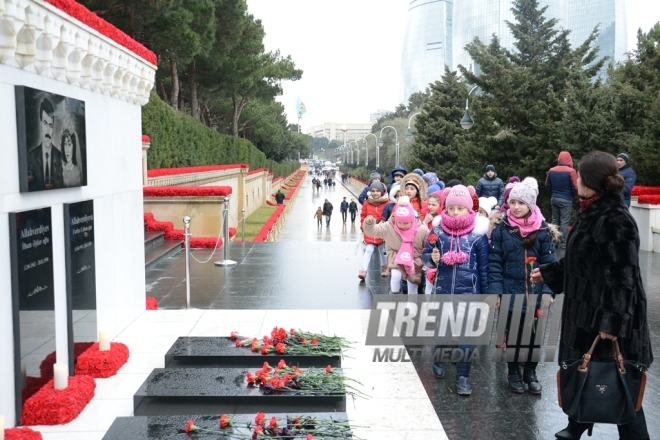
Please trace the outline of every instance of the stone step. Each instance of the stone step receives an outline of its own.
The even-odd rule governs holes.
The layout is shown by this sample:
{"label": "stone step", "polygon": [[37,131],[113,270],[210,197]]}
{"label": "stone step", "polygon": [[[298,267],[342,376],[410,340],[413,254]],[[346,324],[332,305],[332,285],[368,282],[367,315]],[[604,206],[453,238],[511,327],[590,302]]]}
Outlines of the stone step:
{"label": "stone step", "polygon": [[[288,392],[277,392],[267,395],[263,393],[259,387],[247,387],[246,375],[248,369],[232,368],[182,368],[172,369],[158,368],[153,371],[134,395],[134,415],[141,416],[229,413],[236,414],[253,414],[257,412],[299,412],[302,408],[309,412],[344,412],[346,408],[346,394],[333,395],[321,394],[296,394]],[[341,370],[337,368],[336,373],[343,374]]]}
{"label": "stone step", "polygon": [[165,233],[161,231],[145,231],[145,238],[144,242],[145,250],[145,255],[154,248],[160,247],[164,244],[165,238],[164,240]]}
{"label": "stone step", "polygon": [[145,249],[145,268],[151,267],[163,260],[171,256],[176,254],[182,250],[181,241],[179,240],[163,240],[162,244],[153,246],[148,250]]}
{"label": "stone step", "polygon": [[249,348],[241,347],[236,347],[234,342],[228,337],[179,337],[165,355],[165,368],[212,368],[221,367],[244,368],[261,368],[265,360],[272,364],[276,364],[280,359],[284,359],[288,365],[302,368],[309,367],[325,367],[330,364],[333,368],[341,367],[341,357],[338,352],[335,356],[315,355],[272,354],[266,355],[253,352]]}
{"label": "stone step", "polygon": [[[235,427],[228,427],[222,430],[219,429],[219,420],[220,414],[212,415],[184,415],[120,417],[116,418],[102,440],[172,440],[209,439],[217,440],[223,438],[249,438],[252,434],[244,425],[249,422],[254,425],[255,414],[227,414],[233,422]],[[345,412],[329,413],[313,413],[306,412],[276,413],[266,413],[266,424],[268,425],[272,416],[276,417],[281,428],[285,426],[287,417],[312,417],[320,421],[332,420],[340,422],[347,422],[348,418]],[[193,420],[198,427],[215,431],[221,431],[227,435],[199,432],[192,434],[186,434],[184,429],[189,419]],[[307,436],[303,434],[296,436],[286,436],[290,440],[303,440]],[[353,438],[347,428],[345,438]]]}

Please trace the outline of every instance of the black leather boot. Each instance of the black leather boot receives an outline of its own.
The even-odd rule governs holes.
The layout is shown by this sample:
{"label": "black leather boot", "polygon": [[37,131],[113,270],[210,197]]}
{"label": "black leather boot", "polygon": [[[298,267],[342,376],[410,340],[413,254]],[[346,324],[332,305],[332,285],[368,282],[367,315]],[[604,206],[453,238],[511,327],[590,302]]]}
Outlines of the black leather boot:
{"label": "black leather boot", "polygon": [[542,387],[537,378],[536,371],[536,366],[528,366],[526,365],[523,372],[523,382],[528,385],[528,390],[530,394],[536,395],[540,395],[542,392]]}
{"label": "black leather boot", "polygon": [[516,362],[508,363],[508,382],[509,388],[513,393],[520,394],[524,393],[524,387],[518,363]]}
{"label": "black leather boot", "polygon": [[588,431],[588,436],[591,436],[594,424],[592,423],[580,423],[573,420],[569,417],[569,423],[567,427],[561,431],[557,432],[554,436],[558,439],[567,440],[579,440],[584,432],[584,431]]}

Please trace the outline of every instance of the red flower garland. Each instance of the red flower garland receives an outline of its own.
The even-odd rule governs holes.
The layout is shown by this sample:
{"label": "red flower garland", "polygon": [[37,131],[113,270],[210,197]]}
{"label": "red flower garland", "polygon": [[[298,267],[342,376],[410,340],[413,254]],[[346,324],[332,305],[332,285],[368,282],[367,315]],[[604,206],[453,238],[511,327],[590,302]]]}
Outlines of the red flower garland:
{"label": "red flower garland", "polygon": [[224,197],[232,194],[232,188],[228,186],[162,186],[160,187],[143,187],[143,193],[144,197],[176,197],[193,196],[197,197],[210,196],[219,196]]}
{"label": "red flower garland", "polygon": [[638,203],[641,204],[645,204],[660,205],[660,194],[656,195],[640,195],[638,198]]}
{"label": "red flower garland", "polygon": [[272,228],[278,220],[282,213],[286,209],[286,205],[278,205],[277,209],[273,213],[269,219],[264,225],[256,236],[253,240],[253,242],[262,242],[267,241],[268,236],[268,232],[270,232]]}
{"label": "red flower garland", "polygon": [[155,66],[157,65],[157,58],[156,54],[111,24],[102,19],[82,5],[73,0],[46,0],[46,2],[52,5],[78,20],[133,52]]}
{"label": "red flower garland", "polygon": [[[41,363],[39,369],[40,367],[41,378],[48,380],[53,378],[54,373],[53,370],[53,366],[56,361],[56,352],[54,351],[47,355]],[[74,344],[74,363],[77,362],[77,359],[95,343],[92,342],[78,342]]]}
{"label": "red flower garland", "polygon": [[22,390],[22,401],[25,401],[31,397],[36,393],[52,378],[52,373],[50,378],[48,378],[29,376],[26,377],[27,384],[26,388]]}
{"label": "red flower garland", "polygon": [[158,302],[156,298],[154,297],[146,297],[146,310],[158,310]]}
{"label": "red flower garland", "polygon": [[631,192],[632,197],[633,196],[652,195],[660,195],[660,186],[634,186]]}
{"label": "red flower garland", "polygon": [[78,357],[75,367],[75,375],[89,376],[96,378],[106,378],[115,375],[118,371],[127,361],[129,357],[129,352],[128,348],[124,343],[112,342],[108,351],[99,351],[99,344],[96,343],[81,355]]}
{"label": "red flower garland", "polygon": [[5,440],[42,440],[43,438],[41,433],[26,427],[18,427],[14,428],[4,429]]}
{"label": "red flower garland", "polygon": [[268,168],[259,168],[248,172],[247,175],[253,175],[262,172],[267,172],[269,171]]}
{"label": "red flower garland", "polygon": [[22,413],[21,423],[28,426],[35,425],[54,425],[67,423],[75,419],[82,411],[94,396],[95,382],[93,378],[88,376],[73,376],[68,378],[68,387],[63,390],[54,390],[54,380],[51,380],[35,394],[24,403]]}
{"label": "red flower garland", "polygon": [[[184,231],[181,229],[174,229],[173,222],[162,222],[156,221],[152,213],[144,213],[144,221],[147,231],[160,231],[165,232],[165,240],[184,240]],[[191,248],[213,248],[218,242],[218,246],[222,246],[223,240],[216,237],[191,237]],[[236,228],[230,227],[229,232],[230,237],[234,237],[237,231]]]}
{"label": "red flower garland", "polygon": [[172,175],[184,174],[213,171],[233,169],[249,169],[249,164],[225,164],[223,165],[216,165],[198,166],[186,167],[170,168],[152,169],[147,172],[148,177],[158,177]]}

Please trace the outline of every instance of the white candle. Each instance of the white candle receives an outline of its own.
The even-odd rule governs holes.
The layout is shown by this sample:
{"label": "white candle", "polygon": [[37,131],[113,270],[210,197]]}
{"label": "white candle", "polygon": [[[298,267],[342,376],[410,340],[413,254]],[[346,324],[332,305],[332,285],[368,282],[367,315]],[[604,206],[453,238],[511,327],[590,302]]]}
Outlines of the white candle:
{"label": "white candle", "polygon": [[0,440],[4,440],[5,436],[4,435],[4,418],[1,414],[0,417]]}
{"label": "white candle", "polygon": [[109,332],[105,331],[100,331],[99,334],[99,351],[109,351],[110,349],[110,336]]}
{"label": "white candle", "polygon": [[26,366],[27,365],[23,364],[21,366],[21,375],[22,385],[22,389],[26,389],[27,387],[27,377]]}
{"label": "white candle", "polygon": [[68,365],[60,363],[54,363],[54,390],[61,390],[67,388],[68,384]]}

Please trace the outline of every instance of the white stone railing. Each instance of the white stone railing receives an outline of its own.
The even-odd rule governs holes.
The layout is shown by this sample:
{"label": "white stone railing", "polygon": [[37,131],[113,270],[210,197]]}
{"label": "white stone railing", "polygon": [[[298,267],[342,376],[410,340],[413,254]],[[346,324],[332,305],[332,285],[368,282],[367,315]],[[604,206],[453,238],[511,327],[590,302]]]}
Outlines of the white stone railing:
{"label": "white stone railing", "polygon": [[633,196],[631,202],[630,211],[636,222],[639,230],[640,240],[640,249],[646,251],[651,251],[660,252],[660,238],[657,237],[660,226],[660,205],[640,204],[637,196]]}
{"label": "white stone railing", "polygon": [[150,92],[154,84],[156,67],[131,51],[83,23],[41,0],[0,0],[0,63],[74,85],[136,104],[143,105],[148,102]]}
{"label": "white stone railing", "polygon": [[241,168],[238,167],[234,169],[218,170],[203,172],[180,174],[156,177],[148,177],[146,186],[160,187],[158,186],[180,186],[182,185],[197,186],[218,181],[228,176],[235,176],[240,174]]}

